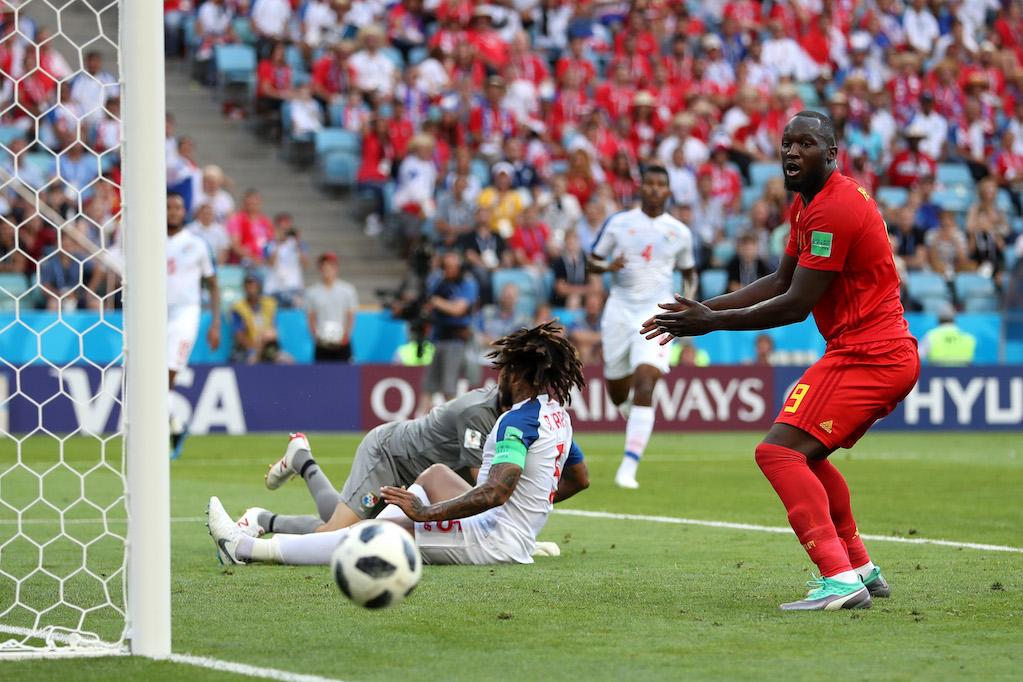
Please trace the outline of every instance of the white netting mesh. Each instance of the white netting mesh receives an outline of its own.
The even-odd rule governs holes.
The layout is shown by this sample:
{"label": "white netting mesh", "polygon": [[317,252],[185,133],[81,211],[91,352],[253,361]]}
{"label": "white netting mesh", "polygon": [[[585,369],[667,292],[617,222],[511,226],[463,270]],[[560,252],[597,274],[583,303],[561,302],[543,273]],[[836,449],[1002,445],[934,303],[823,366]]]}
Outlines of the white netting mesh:
{"label": "white netting mesh", "polygon": [[120,126],[117,51],[117,0],[1,0],[3,27],[0,37],[0,363],[0,653],[123,652],[126,633],[125,601],[126,521],[122,426],[116,416],[121,405],[121,335],[118,231],[120,220]]}

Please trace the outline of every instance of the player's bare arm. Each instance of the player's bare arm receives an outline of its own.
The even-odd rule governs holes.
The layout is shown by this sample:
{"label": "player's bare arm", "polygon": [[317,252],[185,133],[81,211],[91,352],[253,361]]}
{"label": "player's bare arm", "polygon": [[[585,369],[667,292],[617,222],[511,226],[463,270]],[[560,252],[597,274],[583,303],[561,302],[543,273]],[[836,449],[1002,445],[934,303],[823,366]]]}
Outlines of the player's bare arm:
{"label": "player's bare arm", "polygon": [[[833,271],[822,271],[796,266],[791,285],[784,293],[747,307],[722,310],[715,310],[704,304],[678,296],[675,304],[661,304],[665,312],[655,316],[650,324],[644,325],[643,330],[647,337],[651,339],[666,333],[676,337],[697,336],[718,330],[755,330],[773,328],[805,320],[837,274]],[[660,343],[667,343],[671,337],[664,337]]]}
{"label": "player's bare arm", "polygon": [[617,272],[624,268],[627,261],[622,254],[613,260],[602,259],[589,255],[586,259],[586,267],[588,273],[601,274],[608,272]]}
{"label": "player's bare arm", "polygon": [[218,350],[221,339],[221,299],[217,277],[213,275],[204,279],[205,284],[210,294],[211,323],[207,332],[207,342],[211,350]]}
{"label": "player's bare arm", "polygon": [[559,484],[553,502],[558,503],[567,499],[589,487],[589,479],[588,468],[584,460],[565,468],[559,480]]}
{"label": "player's bare arm", "polygon": [[503,462],[493,466],[485,482],[455,498],[427,506],[414,494],[404,489],[387,486],[381,487],[381,494],[387,503],[397,505],[411,520],[419,522],[462,519],[504,504],[514,491],[523,469],[515,463]]}

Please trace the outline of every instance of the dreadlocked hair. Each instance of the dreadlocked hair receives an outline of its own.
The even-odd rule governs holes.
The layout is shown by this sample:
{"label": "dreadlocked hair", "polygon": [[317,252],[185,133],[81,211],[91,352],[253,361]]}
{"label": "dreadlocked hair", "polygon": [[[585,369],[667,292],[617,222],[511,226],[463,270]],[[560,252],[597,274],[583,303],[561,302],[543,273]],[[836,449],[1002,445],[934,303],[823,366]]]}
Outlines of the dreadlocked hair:
{"label": "dreadlocked hair", "polygon": [[585,386],[582,363],[577,351],[561,333],[563,329],[555,319],[530,329],[524,327],[494,342],[498,348],[486,356],[493,359],[493,366],[499,371],[507,369],[516,373],[524,381],[548,394],[564,406],[571,403],[571,391],[573,387],[580,389]]}

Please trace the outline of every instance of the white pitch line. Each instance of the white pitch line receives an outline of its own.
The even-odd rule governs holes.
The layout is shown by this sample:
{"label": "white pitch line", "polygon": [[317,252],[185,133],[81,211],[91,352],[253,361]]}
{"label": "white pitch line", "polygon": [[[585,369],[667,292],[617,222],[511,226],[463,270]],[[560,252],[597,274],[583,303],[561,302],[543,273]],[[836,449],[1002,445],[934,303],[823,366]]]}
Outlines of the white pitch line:
{"label": "white pitch line", "polygon": [[[555,509],[553,513],[566,515],[621,520],[633,520],[682,525],[687,525],[786,534],[794,534],[791,528],[763,526],[759,525],[716,521],[699,520],[673,517],[624,514],[567,509]],[[926,544],[991,551],[1023,553],[1023,548],[1008,546],[916,538],[908,538],[889,536],[861,534],[864,539],[909,544]]]}
{"label": "white pitch line", "polygon": [[344,682],[333,678],[328,678],[316,675],[303,674],[271,668],[267,668],[204,657],[181,654],[172,654],[166,659],[172,662],[200,667],[222,672],[227,672],[283,682]]}

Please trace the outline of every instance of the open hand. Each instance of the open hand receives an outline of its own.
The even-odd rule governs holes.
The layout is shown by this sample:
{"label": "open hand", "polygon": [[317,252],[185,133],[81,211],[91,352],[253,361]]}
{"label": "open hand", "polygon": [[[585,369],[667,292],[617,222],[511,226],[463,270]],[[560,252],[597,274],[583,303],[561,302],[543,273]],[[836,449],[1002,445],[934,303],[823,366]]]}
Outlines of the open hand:
{"label": "open hand", "polygon": [[405,513],[407,517],[413,521],[424,521],[428,520],[425,515],[425,507],[418,496],[410,492],[403,487],[382,486],[380,490],[382,496],[387,503],[396,505]]}
{"label": "open hand", "polygon": [[624,255],[620,255],[612,261],[608,266],[607,270],[611,272],[618,272],[624,268],[626,264],[626,260]]}
{"label": "open hand", "polygon": [[658,305],[667,312],[658,314],[644,323],[641,331],[649,340],[663,334],[667,335],[660,340],[662,345],[668,343],[672,337],[679,337],[698,336],[714,330],[712,318],[713,311],[703,304],[676,294],[675,301]]}

